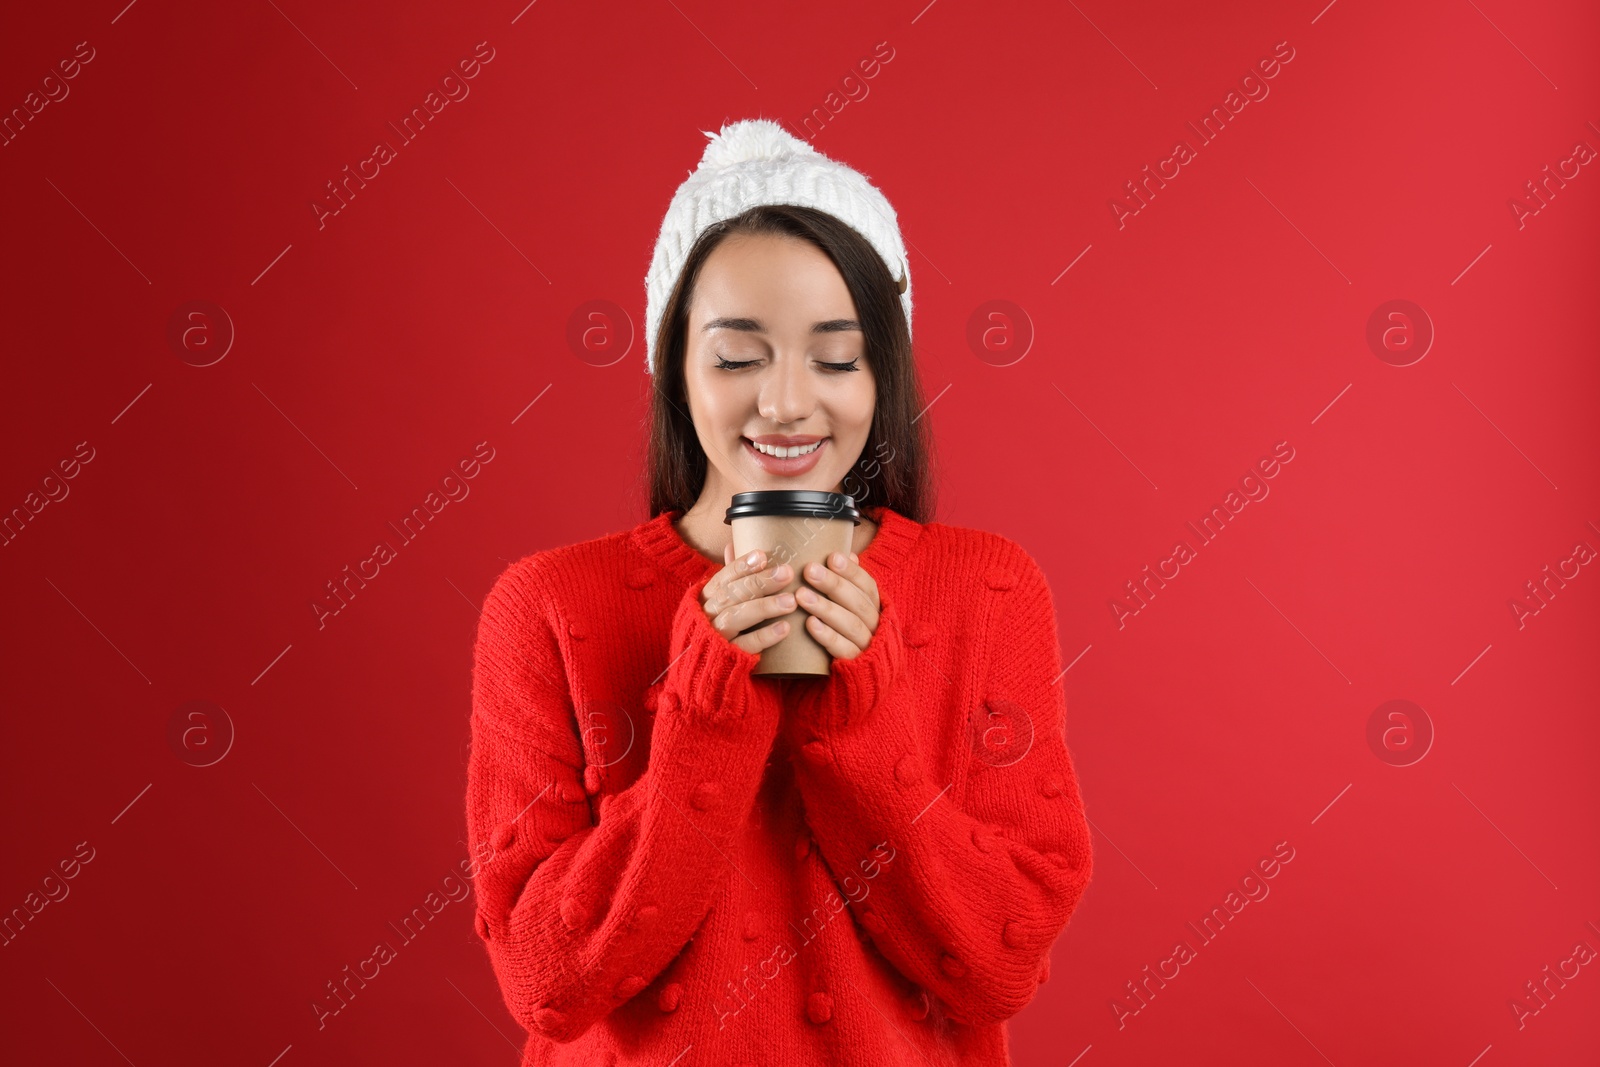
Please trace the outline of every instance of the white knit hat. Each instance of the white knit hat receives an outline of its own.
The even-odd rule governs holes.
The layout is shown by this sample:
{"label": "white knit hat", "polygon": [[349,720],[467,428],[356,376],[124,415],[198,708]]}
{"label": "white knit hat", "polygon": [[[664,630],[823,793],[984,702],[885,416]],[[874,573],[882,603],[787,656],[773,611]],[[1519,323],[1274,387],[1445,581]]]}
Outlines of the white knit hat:
{"label": "white knit hat", "polygon": [[908,260],[894,210],[880,191],[860,172],[828,158],[768,119],[746,119],[724,126],[719,134],[702,131],[709,139],[699,165],[676,191],[662,224],[645,282],[647,295],[646,326],[647,371],[653,373],[656,336],[668,300],[693,244],[705,229],[757,205],[778,204],[805,206],[825,212],[852,226],[871,244],[901,287],[901,302],[909,334],[912,317],[912,297]]}

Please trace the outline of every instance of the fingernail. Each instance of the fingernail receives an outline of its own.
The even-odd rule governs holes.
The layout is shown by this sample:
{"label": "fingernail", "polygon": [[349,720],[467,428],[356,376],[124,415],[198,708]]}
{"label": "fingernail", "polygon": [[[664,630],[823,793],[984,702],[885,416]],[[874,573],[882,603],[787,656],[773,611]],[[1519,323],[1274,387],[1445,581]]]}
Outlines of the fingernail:
{"label": "fingernail", "polygon": [[759,551],[754,551],[746,557],[745,563],[750,566],[754,566],[757,562],[759,558]]}
{"label": "fingernail", "polygon": [[792,595],[786,593],[779,596],[778,601],[779,606],[785,609],[792,609],[795,603]]}

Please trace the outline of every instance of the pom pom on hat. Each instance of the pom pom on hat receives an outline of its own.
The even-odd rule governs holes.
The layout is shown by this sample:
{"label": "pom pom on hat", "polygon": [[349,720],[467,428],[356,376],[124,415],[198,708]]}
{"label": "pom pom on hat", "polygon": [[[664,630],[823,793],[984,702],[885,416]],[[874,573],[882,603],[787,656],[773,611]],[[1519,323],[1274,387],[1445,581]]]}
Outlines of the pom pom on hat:
{"label": "pom pom on hat", "polygon": [[825,158],[808,144],[790,135],[774,122],[767,120],[745,120],[725,127],[720,135],[709,131],[700,131],[710,140],[701,157],[701,167],[721,168],[752,161],[776,161],[795,156]]}
{"label": "pom pom on hat", "polygon": [[875,249],[898,286],[909,334],[912,318],[912,299],[908,258],[892,206],[863,174],[826,156],[768,119],[747,119],[724,125],[719,134],[702,131],[709,139],[698,166],[676,191],[662,224],[645,281],[647,297],[646,328],[647,371],[654,372],[656,336],[672,290],[697,238],[706,228],[761,204],[785,204],[809,207],[835,216],[855,229]]}

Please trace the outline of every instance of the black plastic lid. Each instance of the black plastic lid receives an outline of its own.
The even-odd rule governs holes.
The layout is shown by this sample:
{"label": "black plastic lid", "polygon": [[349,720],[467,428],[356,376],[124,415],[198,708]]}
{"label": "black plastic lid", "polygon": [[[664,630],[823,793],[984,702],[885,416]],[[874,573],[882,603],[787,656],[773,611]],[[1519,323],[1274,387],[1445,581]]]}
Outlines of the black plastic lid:
{"label": "black plastic lid", "polygon": [[809,490],[774,490],[735,493],[725,516],[725,525],[737,518],[772,515],[795,516],[812,516],[823,519],[838,519],[851,521],[853,525],[859,525],[862,517],[852,496],[833,492]]}

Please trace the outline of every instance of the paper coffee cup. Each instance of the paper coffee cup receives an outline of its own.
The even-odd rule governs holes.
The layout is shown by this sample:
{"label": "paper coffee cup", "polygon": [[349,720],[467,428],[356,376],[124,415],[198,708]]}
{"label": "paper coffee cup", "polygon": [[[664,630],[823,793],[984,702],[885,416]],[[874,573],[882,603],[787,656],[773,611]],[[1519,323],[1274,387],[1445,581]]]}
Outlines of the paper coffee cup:
{"label": "paper coffee cup", "polygon": [[[792,570],[792,578],[779,592],[795,593],[802,584],[803,569],[814,561],[826,566],[827,557],[834,552],[850,554],[854,528],[862,520],[853,498],[847,494],[809,490],[776,490],[735,493],[724,519],[731,526],[735,559],[757,550],[766,552],[768,569],[787,562]],[[763,651],[753,674],[781,678],[800,678],[830,675],[832,656],[811,635],[804,624],[808,613],[797,604],[796,610],[785,616],[765,619],[750,629],[770,625],[781,618],[789,622],[789,632],[779,642]]]}

